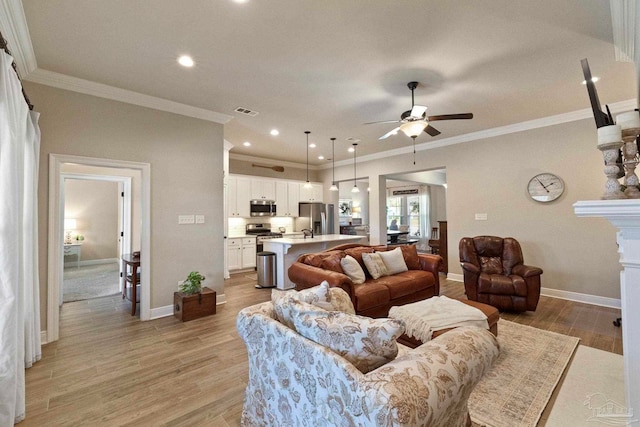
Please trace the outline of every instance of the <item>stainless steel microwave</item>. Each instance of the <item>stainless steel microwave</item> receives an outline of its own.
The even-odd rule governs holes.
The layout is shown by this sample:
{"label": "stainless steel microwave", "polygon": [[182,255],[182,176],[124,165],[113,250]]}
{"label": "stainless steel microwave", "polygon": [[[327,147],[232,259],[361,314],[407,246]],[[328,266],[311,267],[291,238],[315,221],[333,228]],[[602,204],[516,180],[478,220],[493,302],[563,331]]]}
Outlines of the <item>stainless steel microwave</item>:
{"label": "stainless steel microwave", "polygon": [[256,199],[250,201],[250,217],[272,216],[276,216],[276,202],[273,200]]}

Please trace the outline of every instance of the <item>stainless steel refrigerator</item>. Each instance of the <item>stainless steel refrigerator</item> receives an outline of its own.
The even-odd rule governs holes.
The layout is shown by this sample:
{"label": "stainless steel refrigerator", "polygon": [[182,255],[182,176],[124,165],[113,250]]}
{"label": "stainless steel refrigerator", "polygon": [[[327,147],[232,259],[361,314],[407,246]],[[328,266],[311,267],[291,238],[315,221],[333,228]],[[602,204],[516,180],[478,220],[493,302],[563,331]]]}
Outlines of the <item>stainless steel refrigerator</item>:
{"label": "stainless steel refrigerator", "polygon": [[311,229],[315,235],[320,235],[335,234],[334,221],[334,204],[314,203],[301,203],[299,205],[299,216],[296,222],[298,232],[304,229]]}

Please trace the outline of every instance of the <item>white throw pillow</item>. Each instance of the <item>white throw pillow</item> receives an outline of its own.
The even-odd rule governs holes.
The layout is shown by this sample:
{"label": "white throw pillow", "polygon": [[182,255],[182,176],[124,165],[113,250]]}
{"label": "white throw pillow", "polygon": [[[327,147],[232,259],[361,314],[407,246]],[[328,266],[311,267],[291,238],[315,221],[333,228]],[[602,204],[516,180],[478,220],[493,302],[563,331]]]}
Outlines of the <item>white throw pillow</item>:
{"label": "white throw pillow", "polygon": [[373,253],[363,253],[362,257],[366,267],[373,279],[377,279],[380,277],[388,275],[387,268],[378,252]]}
{"label": "white throw pillow", "polygon": [[302,290],[298,292],[298,298],[299,300],[330,311],[335,310],[332,301],[332,296],[328,282],[325,280],[318,286]]}
{"label": "white throw pillow", "polygon": [[378,252],[384,263],[387,269],[388,275],[391,275],[403,272],[408,270],[407,266],[404,260],[403,253],[399,247],[393,250],[384,252]]}
{"label": "white throw pillow", "polygon": [[331,303],[333,307],[333,311],[338,311],[343,312],[349,314],[355,314],[355,309],[352,301],[348,293],[341,288],[337,287],[330,287],[331,299]]}
{"label": "white throw pillow", "polygon": [[342,311],[347,313],[356,314],[353,305],[347,293],[343,290],[339,288],[331,288],[327,281],[323,281],[320,285],[299,291],[293,290],[283,291],[275,289],[272,290],[271,299],[276,319],[290,328],[294,329],[293,323],[291,319],[289,299],[292,299],[304,302],[328,311]]}
{"label": "white throw pillow", "polygon": [[355,258],[347,254],[340,262],[342,268],[345,274],[351,279],[354,284],[361,284],[365,282],[365,274],[362,268]]}
{"label": "white throw pillow", "polygon": [[395,359],[398,352],[398,348],[396,340],[405,331],[404,322],[395,319],[371,318],[334,311],[330,312],[318,310],[308,307],[314,307],[292,300],[291,305],[292,318],[296,330],[299,334],[335,352],[349,361],[364,374],[371,371]]}

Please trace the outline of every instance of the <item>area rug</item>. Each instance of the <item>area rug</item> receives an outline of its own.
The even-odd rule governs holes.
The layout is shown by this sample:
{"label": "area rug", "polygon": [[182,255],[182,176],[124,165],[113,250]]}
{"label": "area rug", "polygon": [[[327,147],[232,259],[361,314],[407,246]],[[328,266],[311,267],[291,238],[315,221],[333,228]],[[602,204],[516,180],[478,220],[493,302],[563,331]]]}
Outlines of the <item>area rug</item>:
{"label": "area rug", "polygon": [[624,387],[624,364],[622,355],[580,345],[577,350],[562,382],[559,392],[554,393],[555,399],[550,402],[552,406],[550,410],[545,411],[539,425],[549,427],[562,427],[576,425],[630,425],[638,421],[640,417],[632,415],[625,417],[621,414],[627,412]]}
{"label": "area rug", "polygon": [[538,421],[573,354],[579,342],[577,338],[538,329],[500,319],[498,326],[498,340],[500,344],[501,353],[491,370],[477,384],[469,399],[469,409],[472,421],[481,426],[499,427],[536,426]]}
{"label": "area rug", "polygon": [[119,293],[119,270],[118,263],[114,263],[85,266],[78,268],[65,268],[63,276],[63,302],[67,302],[84,300],[117,294]]}

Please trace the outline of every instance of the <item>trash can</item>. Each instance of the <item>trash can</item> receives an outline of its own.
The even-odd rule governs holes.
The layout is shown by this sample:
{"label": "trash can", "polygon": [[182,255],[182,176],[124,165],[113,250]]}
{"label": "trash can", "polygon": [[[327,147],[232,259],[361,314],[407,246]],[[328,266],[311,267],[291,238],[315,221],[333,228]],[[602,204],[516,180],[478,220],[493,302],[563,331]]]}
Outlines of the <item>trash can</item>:
{"label": "trash can", "polygon": [[256,288],[271,288],[276,286],[276,253],[264,251],[257,253],[257,283]]}

